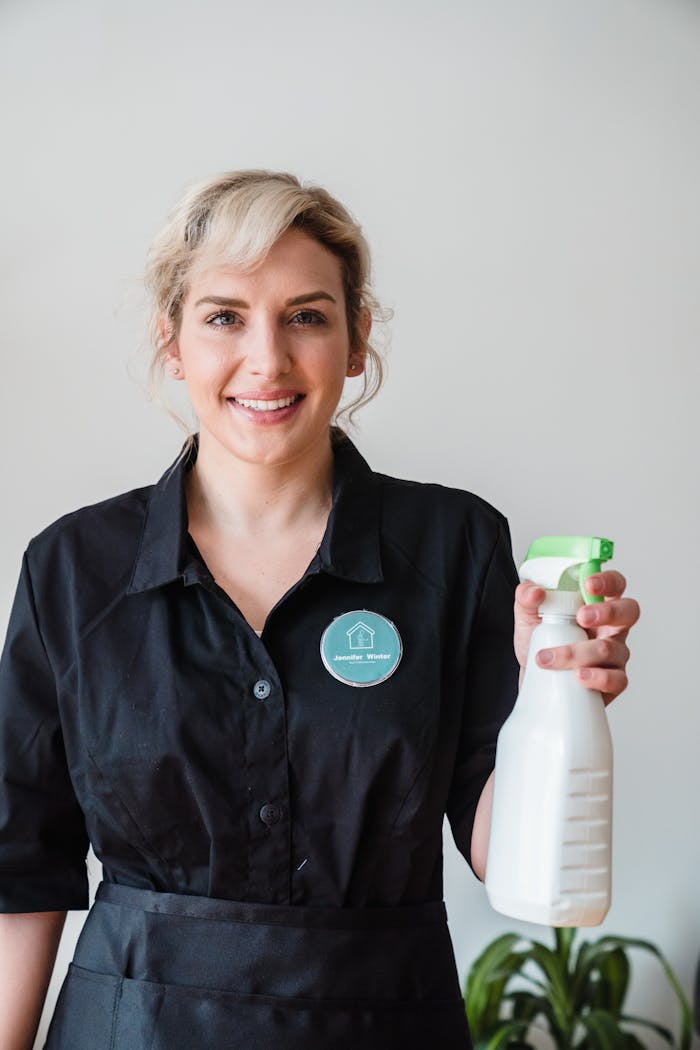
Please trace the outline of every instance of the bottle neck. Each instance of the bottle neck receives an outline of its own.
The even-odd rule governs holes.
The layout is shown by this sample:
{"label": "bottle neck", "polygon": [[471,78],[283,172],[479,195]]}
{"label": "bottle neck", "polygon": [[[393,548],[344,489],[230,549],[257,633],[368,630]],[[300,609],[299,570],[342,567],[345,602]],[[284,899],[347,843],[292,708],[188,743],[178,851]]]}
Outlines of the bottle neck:
{"label": "bottle neck", "polygon": [[578,591],[545,590],[545,599],[540,605],[538,611],[544,622],[565,622],[575,620],[578,609],[583,605],[583,599]]}

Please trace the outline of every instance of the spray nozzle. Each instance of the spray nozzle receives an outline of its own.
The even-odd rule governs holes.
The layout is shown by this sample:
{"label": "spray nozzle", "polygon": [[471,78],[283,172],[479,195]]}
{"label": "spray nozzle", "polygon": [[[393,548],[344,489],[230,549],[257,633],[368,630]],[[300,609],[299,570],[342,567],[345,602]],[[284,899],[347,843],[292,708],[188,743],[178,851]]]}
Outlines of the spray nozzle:
{"label": "spray nozzle", "polygon": [[602,597],[590,595],[584,588],[584,583],[587,578],[601,570],[602,563],[612,558],[614,546],[612,541],[597,537],[542,537],[533,542],[520,569],[520,578],[532,580],[547,590],[579,591],[585,603],[589,604],[603,601]]}

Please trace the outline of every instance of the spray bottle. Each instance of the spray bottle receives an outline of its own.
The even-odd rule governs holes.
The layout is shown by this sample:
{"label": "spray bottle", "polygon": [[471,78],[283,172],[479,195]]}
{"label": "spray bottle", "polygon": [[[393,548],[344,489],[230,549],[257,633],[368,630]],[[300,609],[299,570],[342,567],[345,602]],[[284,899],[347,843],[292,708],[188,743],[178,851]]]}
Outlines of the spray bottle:
{"label": "spray bottle", "polygon": [[520,580],[531,580],[545,589],[546,596],[538,611],[542,620],[532,634],[524,677],[516,704],[498,736],[493,804],[485,883],[492,908],[517,919],[554,926],[593,926],[603,921],[611,903],[612,742],[601,693],[585,688],[574,671],[541,669],[534,660],[538,650],[579,642],[589,637],[575,620],[580,605],[604,600],[587,594],[583,582],[614,554],[612,541],[587,537],[545,537],[533,543],[520,570]]}

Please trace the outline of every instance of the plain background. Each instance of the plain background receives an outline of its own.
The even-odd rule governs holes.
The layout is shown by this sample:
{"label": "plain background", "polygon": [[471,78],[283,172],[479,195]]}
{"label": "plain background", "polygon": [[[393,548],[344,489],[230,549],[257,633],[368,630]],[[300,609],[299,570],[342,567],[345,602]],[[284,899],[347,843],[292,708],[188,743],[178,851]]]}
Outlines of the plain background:
{"label": "plain background", "polygon": [[[360,219],[374,252],[376,292],[393,311],[386,390],[362,415],[356,443],[377,470],[472,489],[499,507],[510,519],[516,559],[536,535],[576,533],[609,535],[644,615],[632,636],[631,687],[609,712],[616,752],[613,907],[600,931],[650,938],[665,952],[689,993],[700,948],[697,618],[697,430],[700,245],[700,5],[689,0],[430,0],[225,4],[177,0],[5,0],[0,8],[0,96],[2,100],[1,405],[3,540],[0,552],[0,618],[5,622],[27,539],[62,513],[158,478],[180,449],[181,436],[170,420],[146,399],[135,378],[142,366],[143,318],[139,278],[148,244],[183,187],[202,176],[244,166],[285,169],[330,188]],[[496,915],[446,833],[446,895],[460,975],[490,939],[509,928],[548,939],[548,932]],[[675,1008],[656,963],[637,956],[629,1010],[673,1024]],[[70,915],[45,1013],[48,1017],[84,914]]]}

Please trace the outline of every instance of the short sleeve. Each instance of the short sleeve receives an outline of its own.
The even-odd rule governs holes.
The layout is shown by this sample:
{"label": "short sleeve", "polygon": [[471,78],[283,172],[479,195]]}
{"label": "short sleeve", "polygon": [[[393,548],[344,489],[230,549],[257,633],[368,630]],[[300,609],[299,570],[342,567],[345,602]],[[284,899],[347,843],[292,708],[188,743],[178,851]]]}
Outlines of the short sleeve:
{"label": "short sleeve", "polygon": [[485,574],[478,606],[469,638],[467,653],[466,686],[461,728],[454,771],[446,810],[456,845],[471,866],[471,839],[476,808],[482,791],[494,767],[498,732],[511,711],[517,694],[518,666],[513,647],[513,610],[515,589],[519,581],[512,557],[509,531],[505,519],[501,518],[497,538]]}
{"label": "short sleeve", "polygon": [[55,680],[40,632],[27,554],[25,554],[0,663],[0,913],[86,909],[89,903],[86,858],[89,843],[81,810],[76,800],[68,770],[57,703]]}

